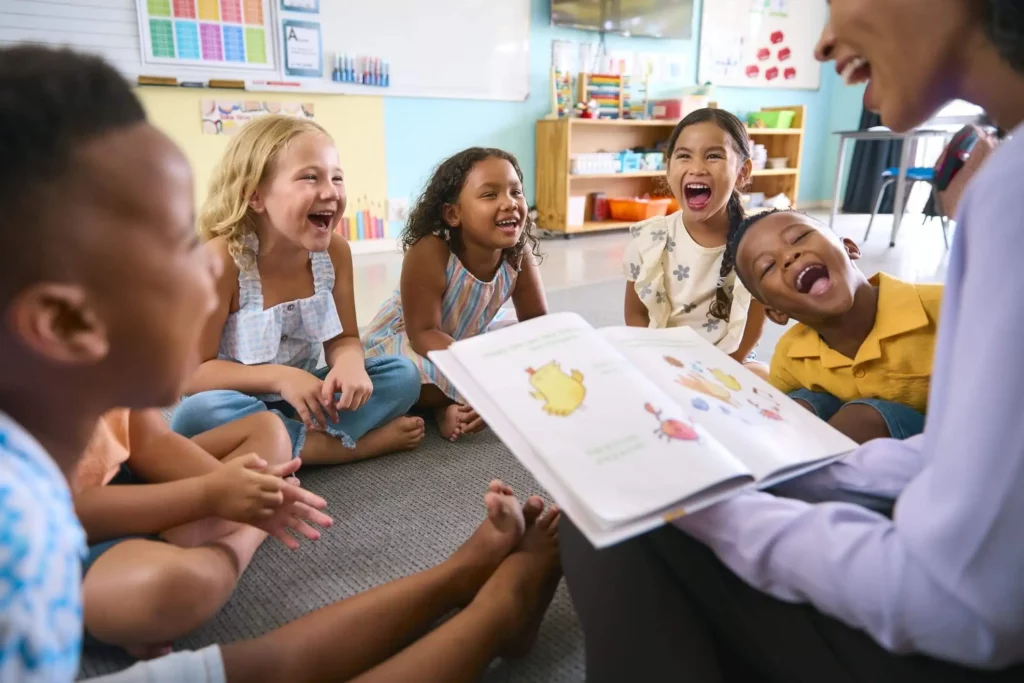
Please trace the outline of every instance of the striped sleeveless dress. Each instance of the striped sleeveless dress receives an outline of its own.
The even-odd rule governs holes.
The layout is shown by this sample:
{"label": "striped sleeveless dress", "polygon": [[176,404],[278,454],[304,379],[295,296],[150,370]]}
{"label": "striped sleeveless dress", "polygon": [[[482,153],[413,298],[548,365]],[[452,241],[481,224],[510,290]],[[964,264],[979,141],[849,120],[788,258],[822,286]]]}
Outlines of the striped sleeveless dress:
{"label": "striped sleeveless dress", "polygon": [[[479,280],[469,272],[455,255],[450,254],[446,268],[446,286],[442,301],[441,330],[457,341],[479,335],[517,322],[514,312],[501,308],[512,295],[518,275],[517,269],[504,259],[494,278],[489,283]],[[432,362],[416,353],[412,348],[405,326],[400,293],[396,290],[393,296],[384,304],[371,323],[364,339],[367,357],[390,355],[402,355],[413,361],[419,369],[422,383],[435,385],[455,402],[465,402],[444,375],[440,373]]]}

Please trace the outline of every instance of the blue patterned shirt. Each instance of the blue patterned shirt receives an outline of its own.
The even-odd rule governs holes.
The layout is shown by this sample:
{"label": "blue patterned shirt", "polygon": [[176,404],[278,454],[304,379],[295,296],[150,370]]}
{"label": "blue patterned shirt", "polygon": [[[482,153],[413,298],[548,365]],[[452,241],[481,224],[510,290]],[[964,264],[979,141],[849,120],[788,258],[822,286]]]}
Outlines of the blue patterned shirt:
{"label": "blue patterned shirt", "polygon": [[0,411],[0,680],[14,682],[63,683],[73,681],[78,671],[82,637],[81,561],[85,548],[85,535],[74,513],[70,490],[63,474],[37,441],[4,413]]}

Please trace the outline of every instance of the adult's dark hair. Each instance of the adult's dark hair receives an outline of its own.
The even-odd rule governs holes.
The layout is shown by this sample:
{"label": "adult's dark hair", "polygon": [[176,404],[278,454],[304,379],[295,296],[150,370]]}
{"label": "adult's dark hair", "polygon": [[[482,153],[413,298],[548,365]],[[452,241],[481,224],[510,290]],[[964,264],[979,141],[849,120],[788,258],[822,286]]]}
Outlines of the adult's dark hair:
{"label": "adult's dark hair", "polygon": [[[436,235],[446,240],[452,252],[458,255],[462,252],[461,230],[448,225],[443,214],[445,205],[456,203],[467,178],[474,165],[489,158],[503,159],[511,164],[521,183],[523,175],[515,156],[500,149],[472,147],[455,154],[439,164],[411,212],[402,236],[403,248],[407,249],[428,235]],[[518,268],[528,243],[535,257],[540,260],[539,245],[533,221],[527,212],[525,227],[516,245],[503,251],[503,258]]]}
{"label": "adult's dark hair", "polygon": [[[669,166],[672,162],[672,154],[681,133],[688,126],[708,122],[715,124],[729,135],[740,158],[740,162],[744,163],[751,158],[750,140],[744,125],[736,116],[725,110],[713,108],[704,108],[692,112],[681,120],[674,129],[669,139],[668,152]],[[734,267],[734,259],[730,257],[727,249],[723,256],[715,297],[709,308],[709,315],[727,322],[729,320],[732,298],[725,286],[726,279]],[[727,205],[729,224],[728,241],[745,217],[741,199],[741,187],[735,187]]]}
{"label": "adult's dark hair", "polygon": [[50,232],[60,227],[40,223],[48,208],[61,205],[68,185],[81,170],[77,152],[82,145],[106,133],[145,121],[145,112],[126,81],[102,59],[68,50],[29,46],[0,49],[0,251],[7,261],[0,279],[0,294],[4,299],[26,283],[43,275],[46,263],[59,238]]}
{"label": "adult's dark hair", "polygon": [[999,53],[1016,71],[1024,73],[1024,4],[1019,0],[983,0],[984,15],[988,37],[993,42]]}

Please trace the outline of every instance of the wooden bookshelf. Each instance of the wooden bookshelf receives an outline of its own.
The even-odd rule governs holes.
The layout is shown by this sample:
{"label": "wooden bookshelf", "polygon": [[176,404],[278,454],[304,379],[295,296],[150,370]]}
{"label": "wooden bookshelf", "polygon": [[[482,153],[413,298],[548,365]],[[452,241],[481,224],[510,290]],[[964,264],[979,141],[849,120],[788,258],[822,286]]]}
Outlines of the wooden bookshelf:
{"label": "wooden bookshelf", "polygon": [[765,145],[769,158],[786,157],[790,160],[786,169],[769,169],[757,170],[752,173],[751,183],[745,192],[763,192],[767,199],[782,193],[787,196],[792,206],[796,209],[798,200],[806,111],[805,105],[766,107],[761,111],[774,111],[783,110],[796,112],[790,129],[748,128],[748,133],[753,143]]}
{"label": "wooden bookshelf", "polygon": [[581,225],[567,225],[569,196],[584,196],[594,192],[603,192],[608,196],[637,196],[653,192],[663,185],[664,171],[644,171],[604,174],[570,174],[572,154],[607,151],[616,152],[639,146],[652,147],[668,138],[678,120],[587,119],[564,118],[538,121],[536,129],[536,203],[541,228],[566,235],[626,228],[631,223],[620,221],[586,221]]}
{"label": "wooden bookshelf", "polygon": [[[587,219],[580,225],[568,225],[569,198],[602,191],[608,196],[641,196],[645,194],[665,194],[664,171],[644,171],[604,174],[570,174],[572,154],[596,152],[616,152],[635,147],[652,147],[668,138],[678,120],[585,119],[563,118],[539,120],[536,127],[536,204],[541,228],[568,236],[575,234],[627,228],[631,222],[609,220],[597,222]],[[754,171],[748,192],[764,192],[767,198],[784,192],[795,207],[798,193],[802,155],[805,106],[765,108],[796,111],[792,129],[748,129],[753,142],[766,145],[769,157],[788,157],[789,168]]]}

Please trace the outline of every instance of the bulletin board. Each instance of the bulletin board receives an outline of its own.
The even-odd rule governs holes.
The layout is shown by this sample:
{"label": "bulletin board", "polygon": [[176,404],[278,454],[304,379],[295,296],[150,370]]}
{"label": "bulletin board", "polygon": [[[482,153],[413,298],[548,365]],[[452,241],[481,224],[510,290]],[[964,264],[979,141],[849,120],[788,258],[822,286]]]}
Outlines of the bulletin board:
{"label": "bulletin board", "polygon": [[275,68],[274,16],[270,9],[269,0],[137,0],[137,7],[143,62],[147,64],[161,64],[262,69]]}
{"label": "bulletin board", "polygon": [[720,86],[759,88],[819,89],[821,80],[821,65],[814,59],[814,48],[827,21],[827,3],[822,0],[710,0],[703,3],[701,23],[698,80]]}

